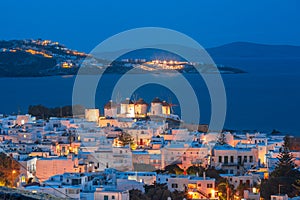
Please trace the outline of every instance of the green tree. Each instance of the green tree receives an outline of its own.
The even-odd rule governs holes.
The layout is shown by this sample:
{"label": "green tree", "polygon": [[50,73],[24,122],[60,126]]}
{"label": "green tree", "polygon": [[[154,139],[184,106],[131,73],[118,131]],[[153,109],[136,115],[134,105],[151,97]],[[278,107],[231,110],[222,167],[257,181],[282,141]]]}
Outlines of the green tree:
{"label": "green tree", "polygon": [[278,161],[274,171],[271,174],[272,177],[276,177],[289,176],[294,174],[296,170],[294,170],[295,166],[293,161],[294,159],[289,149],[290,143],[289,137],[287,135],[284,139],[284,143],[282,147],[280,148],[280,152],[278,157]]}
{"label": "green tree", "polygon": [[133,189],[129,191],[130,199],[131,200],[139,200],[141,199],[146,200],[150,200],[150,199],[146,194],[142,193],[143,192],[137,189]]}
{"label": "green tree", "polygon": [[10,156],[9,156],[6,154],[1,152],[0,155],[0,184],[4,186],[7,186],[14,187],[15,185],[16,180],[20,173],[20,167],[19,163]]}
{"label": "green tree", "polygon": [[146,185],[144,186],[145,190],[145,194],[152,200],[168,199],[167,198],[168,194],[170,197],[170,191],[168,189],[166,184],[159,184],[155,182],[154,183],[153,185]]}
{"label": "green tree", "polygon": [[228,180],[224,178],[220,178],[222,179],[219,179],[217,189],[218,187],[219,196],[220,200],[226,200],[233,199],[234,195],[234,193],[232,192],[234,188],[235,187],[231,184],[230,184]]}
{"label": "green tree", "polygon": [[275,129],[273,129],[271,133],[272,134],[280,134],[281,132]]}
{"label": "green tree", "polygon": [[133,142],[134,141],[132,137],[129,133],[125,132],[123,132],[119,135],[118,140],[122,143],[122,147],[123,146],[131,145]]}
{"label": "green tree", "polygon": [[80,116],[84,115],[85,111],[85,107],[82,105],[80,105],[76,104],[78,105],[73,105],[72,108],[72,114],[75,116]]}
{"label": "green tree", "polygon": [[28,108],[28,113],[32,115],[38,117],[36,118],[48,119],[51,117],[69,117],[73,115],[75,116],[79,116],[84,115],[85,108],[84,107],[80,105],[68,106],[59,107],[51,108],[46,107],[42,105],[30,105]]}
{"label": "green tree", "polygon": [[217,183],[224,181],[224,178],[223,178],[219,175],[226,172],[222,170],[217,170],[213,167],[211,168],[206,169],[206,176],[211,178],[215,178]]}
{"label": "green tree", "polygon": [[193,165],[193,166],[188,167],[187,172],[187,174],[191,175],[195,175],[199,174],[197,175],[202,176],[205,169],[201,166],[197,166]]}
{"label": "green tree", "polygon": [[293,149],[292,148],[292,140],[291,136],[287,135],[284,137],[284,142],[283,147],[288,149],[289,150]]}
{"label": "green tree", "polygon": [[165,172],[168,172],[170,174],[178,174],[176,175],[180,174],[183,174],[184,170],[180,168],[177,164],[172,164],[174,165],[169,165],[165,167]]}
{"label": "green tree", "polygon": [[282,194],[286,194],[290,197],[299,196],[300,194],[300,172],[296,169],[293,161],[293,157],[290,151],[289,150],[289,138],[288,136],[284,138],[284,143],[280,150],[279,156],[278,157],[278,161],[274,170],[270,175],[270,178],[267,180],[263,180],[261,186],[261,194],[266,200],[270,200],[270,195],[279,193],[279,187]]}
{"label": "green tree", "polygon": [[[144,199],[159,200],[167,200],[169,196],[172,200],[182,200],[182,199],[187,197],[186,193],[184,192],[180,192],[175,190],[174,192],[171,192],[168,188],[166,184],[159,184],[155,182],[151,185],[146,185],[144,186],[145,190],[145,195],[148,197]],[[142,199],[144,198],[139,198]]]}
{"label": "green tree", "polygon": [[248,184],[244,183],[240,184],[239,184],[236,190],[237,195],[241,198],[243,198],[244,193],[244,189],[245,190],[249,189],[250,186]]}
{"label": "green tree", "polygon": [[184,200],[182,199],[187,198],[187,193],[185,192],[175,190],[175,191],[171,193],[171,199],[174,200]]}

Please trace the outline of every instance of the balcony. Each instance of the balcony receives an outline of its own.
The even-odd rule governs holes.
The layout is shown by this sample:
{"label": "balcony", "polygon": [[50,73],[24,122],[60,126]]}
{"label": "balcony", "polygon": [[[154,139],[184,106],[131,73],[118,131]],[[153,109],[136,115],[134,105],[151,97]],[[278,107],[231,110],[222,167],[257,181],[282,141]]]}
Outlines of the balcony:
{"label": "balcony", "polygon": [[242,165],[236,162],[230,163],[232,162],[226,162],[221,164],[223,165],[221,166],[237,166]]}

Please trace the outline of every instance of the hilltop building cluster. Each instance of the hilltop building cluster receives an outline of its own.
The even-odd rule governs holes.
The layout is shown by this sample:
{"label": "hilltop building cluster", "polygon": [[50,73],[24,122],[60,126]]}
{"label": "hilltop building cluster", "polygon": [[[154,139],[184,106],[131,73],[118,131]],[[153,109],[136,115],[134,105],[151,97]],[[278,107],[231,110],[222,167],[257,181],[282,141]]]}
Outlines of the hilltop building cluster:
{"label": "hilltop building cluster", "polygon": [[49,40],[36,39],[38,40],[30,39],[25,40],[17,40],[5,41],[1,41],[0,49],[0,53],[25,53],[33,55],[37,55],[42,57],[51,59],[55,59],[57,64],[56,65],[57,68],[68,68],[79,67],[80,64],[88,55],[82,52],[76,51],[77,50],[72,50],[57,42]]}
{"label": "hilltop building cluster", "polygon": [[[201,167],[205,169],[210,168],[223,171],[220,175],[236,188],[243,184],[247,186],[243,194],[245,199],[260,200],[260,194],[257,187],[263,179],[268,179],[269,174],[273,171],[279,153],[283,143],[283,135],[272,135],[258,132],[252,133],[226,132],[221,133],[205,131],[199,131],[195,129],[171,126],[167,118],[180,121],[172,115],[171,104],[156,98],[148,105],[142,98],[135,102],[129,99],[118,104],[110,100],[104,107],[104,116],[99,116],[100,111],[96,109],[86,109],[85,118],[63,118],[37,119],[29,114],[25,115],[0,116],[0,150],[17,160],[21,165],[19,175],[13,180],[16,186],[27,191],[48,193],[62,198],[85,199],[129,199],[129,191],[133,189],[145,191],[144,185],[150,185],[154,183],[166,184],[170,191],[180,191],[187,192],[189,199],[219,199],[216,179],[205,174],[188,174],[188,169],[193,166]],[[171,165],[176,165],[182,169],[183,173],[174,174],[160,171]],[[295,158],[295,166],[300,167],[300,152],[291,152]],[[220,134],[223,138],[224,144],[217,143]]]}

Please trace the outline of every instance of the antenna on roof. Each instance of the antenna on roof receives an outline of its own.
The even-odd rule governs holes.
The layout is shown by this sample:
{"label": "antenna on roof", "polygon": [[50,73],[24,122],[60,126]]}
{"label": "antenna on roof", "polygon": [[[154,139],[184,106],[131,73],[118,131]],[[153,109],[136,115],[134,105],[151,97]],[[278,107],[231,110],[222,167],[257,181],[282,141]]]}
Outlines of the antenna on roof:
{"label": "antenna on roof", "polygon": [[18,113],[17,111],[18,115],[20,115],[21,112],[20,107],[18,104]]}
{"label": "antenna on roof", "polygon": [[136,93],[135,92],[132,96],[132,100],[134,104],[138,101],[138,94]]}
{"label": "antenna on roof", "polygon": [[122,99],[120,92],[117,92],[116,99],[116,103],[117,105],[121,103]]}
{"label": "antenna on roof", "polygon": [[174,110],[173,109],[174,106],[179,106],[177,104],[173,104],[172,101],[172,100],[171,96],[168,97],[168,101],[170,108],[171,114],[174,114]]}

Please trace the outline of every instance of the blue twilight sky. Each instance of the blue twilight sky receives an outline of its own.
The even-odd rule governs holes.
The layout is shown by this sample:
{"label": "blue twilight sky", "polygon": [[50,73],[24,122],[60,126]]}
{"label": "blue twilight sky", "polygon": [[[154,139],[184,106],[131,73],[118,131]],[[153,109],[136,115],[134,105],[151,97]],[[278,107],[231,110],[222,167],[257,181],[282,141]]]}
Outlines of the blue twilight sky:
{"label": "blue twilight sky", "polygon": [[36,0],[9,0],[0,2],[1,12],[0,25],[1,23],[0,40],[31,38],[37,38],[48,39],[61,42],[71,48],[85,51],[89,51],[99,43],[108,37],[125,30],[133,28],[148,26],[153,26],[169,28],[182,32],[192,37],[205,47],[211,47],[235,41],[245,41],[270,44],[285,44],[300,45],[300,1],[296,0],[247,0],[243,1],[239,0],[209,0],[205,1],[197,0],[174,1],[160,0],[145,1],[139,0],[86,0],[82,1],[74,0],[70,1],[64,0],[50,0],[46,1]]}

